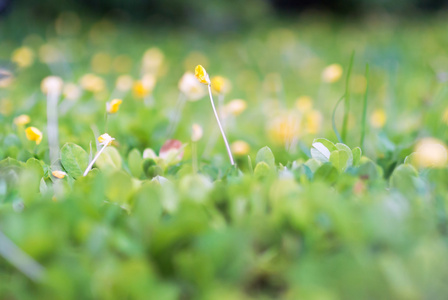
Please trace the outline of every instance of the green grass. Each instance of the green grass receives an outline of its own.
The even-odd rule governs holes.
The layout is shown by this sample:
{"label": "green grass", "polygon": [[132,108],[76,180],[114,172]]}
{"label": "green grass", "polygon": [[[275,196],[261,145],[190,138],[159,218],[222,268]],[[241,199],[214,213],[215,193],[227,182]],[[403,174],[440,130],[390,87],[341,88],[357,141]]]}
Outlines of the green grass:
{"label": "green grass", "polygon": [[[142,27],[81,19],[80,32],[60,36],[51,22],[27,29],[12,16],[0,22],[0,66],[9,68],[12,51],[24,45],[36,54],[32,66],[14,69],[14,82],[0,91],[0,230],[14,245],[13,257],[22,251],[43,268],[37,271],[29,264],[22,266],[0,251],[0,298],[9,299],[149,299],[443,299],[448,291],[444,280],[448,274],[447,214],[448,168],[419,168],[410,156],[418,139],[430,136],[446,142],[446,83],[437,78],[448,69],[446,23],[443,18],[411,22],[394,20],[380,22],[374,18],[352,24],[314,18],[291,21],[270,20],[260,27],[219,35],[202,35],[197,31]],[[185,144],[183,159],[142,158],[145,149],[152,148],[156,154],[167,139],[166,134],[179,95],[178,82],[185,71],[193,71],[196,64],[203,64],[211,76],[221,75],[229,79],[233,86],[225,101],[237,98],[246,100],[247,110],[226,120],[226,133],[230,143],[241,139],[250,145],[249,153],[235,154],[237,169],[231,167],[206,94],[201,100],[185,103],[174,138]],[[59,142],[61,149],[61,168],[69,174],[61,180],[50,175],[60,162],[50,162],[46,126],[46,98],[40,89],[41,80],[50,74],[76,84],[86,73],[95,73],[105,80],[106,87],[100,94],[84,91],[78,100],[60,100],[59,106],[72,105],[59,115]],[[113,68],[104,73],[92,71],[91,60],[96,53],[107,53],[113,59],[123,54],[132,61],[125,73],[140,79],[143,53],[154,46],[165,54],[153,93],[154,105],[149,107],[130,92],[114,94],[115,80],[123,73]],[[107,132],[117,140],[101,156],[87,177],[80,176],[96,151],[95,133],[105,133],[105,103],[118,96],[124,100],[119,112],[107,118]],[[23,113],[45,135],[39,146],[25,138],[24,128],[14,125],[13,119]],[[199,157],[198,173],[192,171],[191,125],[198,122],[205,130],[197,146]],[[331,84],[321,82],[322,69],[336,62],[345,69],[341,80]],[[51,65],[38,60],[45,43],[62,55]],[[374,109],[384,109],[388,119],[382,128],[371,126],[370,117]],[[305,95],[312,97],[313,114],[297,110],[296,99]],[[284,135],[294,137],[285,144],[275,128],[283,119],[295,125]],[[337,100],[350,92],[350,106],[334,111]],[[331,124],[344,127],[341,145]],[[202,154],[216,135],[216,143],[207,157]],[[347,65],[354,50],[357,54],[353,64]],[[8,250],[3,238],[0,242],[0,250]]]}

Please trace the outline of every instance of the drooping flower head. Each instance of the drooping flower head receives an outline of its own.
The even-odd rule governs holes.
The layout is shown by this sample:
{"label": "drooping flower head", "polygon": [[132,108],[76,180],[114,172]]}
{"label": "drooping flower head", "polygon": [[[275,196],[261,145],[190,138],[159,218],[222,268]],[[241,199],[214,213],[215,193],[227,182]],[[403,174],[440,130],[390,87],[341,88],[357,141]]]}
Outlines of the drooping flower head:
{"label": "drooping flower head", "polygon": [[112,114],[114,114],[118,112],[119,108],[122,103],[122,100],[120,99],[114,99],[109,102],[106,103],[106,109],[107,113]]}
{"label": "drooping flower head", "polygon": [[63,179],[67,174],[66,172],[58,170],[54,170],[56,171],[52,171],[52,175],[57,178],[59,179]]}
{"label": "drooping flower head", "polygon": [[25,131],[27,139],[31,141],[35,141],[36,143],[36,145],[39,145],[41,143],[43,136],[42,132],[38,129],[35,127],[28,127]]}
{"label": "drooping flower head", "polygon": [[197,65],[195,69],[195,75],[199,82],[204,83],[202,84],[210,85],[211,83],[209,76],[206,71],[204,67],[201,65]]}
{"label": "drooping flower head", "polygon": [[107,146],[111,145],[113,140],[115,140],[115,138],[112,138],[109,134],[106,133],[102,134],[102,135],[98,137],[98,142],[99,140],[100,145],[107,145]]}
{"label": "drooping flower head", "polygon": [[198,141],[202,138],[203,134],[203,130],[201,126],[200,125],[195,123],[195,124],[192,125],[192,132],[191,139],[193,142],[197,142]]}
{"label": "drooping flower head", "polygon": [[44,94],[50,94],[48,93],[55,94],[60,94],[62,91],[63,85],[63,81],[60,77],[56,76],[49,76],[45,78],[44,78],[41,83],[41,89]]}

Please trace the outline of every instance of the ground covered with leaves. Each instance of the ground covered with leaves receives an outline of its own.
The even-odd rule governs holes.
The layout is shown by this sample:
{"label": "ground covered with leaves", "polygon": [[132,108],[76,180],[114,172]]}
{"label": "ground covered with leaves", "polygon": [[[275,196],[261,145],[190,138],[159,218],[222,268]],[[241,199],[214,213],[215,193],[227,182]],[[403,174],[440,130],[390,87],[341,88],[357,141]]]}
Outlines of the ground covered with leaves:
{"label": "ground covered with leaves", "polygon": [[[447,127],[448,35],[443,17],[413,23],[372,17],[355,24],[340,23],[320,16],[291,21],[268,20],[256,28],[211,35],[192,30],[151,29],[114,23],[112,19],[89,20],[67,11],[53,22],[29,27],[19,24],[14,14],[0,21],[0,299],[445,299],[448,289],[444,279],[448,276],[447,204],[448,200]],[[196,65],[203,65],[211,77],[213,98],[236,165],[232,167],[210,103],[207,89],[193,74]]]}

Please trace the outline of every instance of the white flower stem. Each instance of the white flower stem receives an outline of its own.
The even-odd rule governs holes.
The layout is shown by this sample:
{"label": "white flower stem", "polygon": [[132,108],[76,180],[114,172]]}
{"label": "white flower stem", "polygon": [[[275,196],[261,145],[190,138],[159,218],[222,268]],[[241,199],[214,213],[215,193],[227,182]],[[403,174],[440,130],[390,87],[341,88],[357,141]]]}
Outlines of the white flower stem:
{"label": "white flower stem", "polygon": [[0,230],[0,255],[8,261],[28,277],[34,281],[41,281],[45,274],[45,269],[39,264],[31,257],[17,246],[4,234]]}
{"label": "white flower stem", "polygon": [[98,152],[97,153],[86,169],[83,175],[84,176],[86,176],[89,172],[93,166],[95,162],[107,146],[109,144],[105,143],[107,144],[104,144],[100,151]]}
{"label": "white flower stem", "polygon": [[209,94],[213,111],[217,121],[219,129],[220,129],[229,157],[232,166],[233,165],[235,164],[233,158],[227,139],[222,126],[219,119],[214,103],[212,95],[211,86],[211,84],[209,84],[208,87]]}
{"label": "white flower stem", "polygon": [[58,114],[57,107],[59,96],[59,92],[50,90],[47,95],[47,124],[48,140],[50,156],[50,162],[53,167],[58,162],[59,156],[58,128]]}

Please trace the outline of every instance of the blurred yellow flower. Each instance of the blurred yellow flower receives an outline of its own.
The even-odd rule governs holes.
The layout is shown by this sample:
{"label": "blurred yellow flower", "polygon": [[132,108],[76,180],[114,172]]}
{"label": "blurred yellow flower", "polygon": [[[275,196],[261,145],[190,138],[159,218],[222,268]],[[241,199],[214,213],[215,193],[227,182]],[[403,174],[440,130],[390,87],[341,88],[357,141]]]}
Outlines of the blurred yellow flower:
{"label": "blurred yellow flower", "polygon": [[13,119],[15,120],[13,121],[16,126],[22,126],[27,124],[30,123],[31,120],[29,116],[24,114],[20,115]]}
{"label": "blurred yellow flower", "polygon": [[16,49],[12,54],[11,58],[12,62],[16,63],[19,67],[23,68],[28,67],[32,65],[34,61],[34,53],[30,48],[26,47],[23,47]]}
{"label": "blurred yellow flower", "polygon": [[159,72],[164,60],[164,55],[162,51],[158,48],[154,47],[149,49],[144,53],[142,62],[143,64],[143,72],[146,73],[150,73],[155,75]]}
{"label": "blurred yellow flower", "polygon": [[112,144],[113,140],[115,140],[115,138],[112,138],[109,134],[106,133],[102,134],[102,135],[98,137],[98,142],[99,140],[100,145],[106,145],[108,146]]}
{"label": "blurred yellow flower", "polygon": [[302,113],[305,113],[311,110],[313,104],[312,103],[312,98],[308,96],[302,96],[298,98],[295,103],[296,108]]}
{"label": "blurred yellow flower", "polygon": [[0,104],[0,113],[6,116],[10,115],[12,112],[14,107],[13,103],[10,99],[4,98],[5,99],[1,99]]}
{"label": "blurred yellow flower", "polygon": [[225,105],[224,110],[225,113],[231,114],[235,116],[240,115],[247,107],[246,101],[245,101],[241,99],[234,99]]}
{"label": "blurred yellow flower", "polygon": [[221,76],[214,76],[211,80],[211,85],[212,87],[217,93],[226,94],[231,91],[231,84],[229,80],[228,79]]}
{"label": "blurred yellow flower", "polygon": [[318,111],[316,110],[312,110],[306,114],[305,117],[305,129],[308,133],[312,134],[316,134],[320,131],[323,119],[323,118],[322,114]]}
{"label": "blurred yellow flower", "polygon": [[63,94],[65,97],[66,98],[70,100],[76,100],[81,96],[82,92],[79,86],[73,83],[68,83],[64,85],[63,90]]}
{"label": "blurred yellow flower", "polygon": [[232,153],[236,155],[237,156],[241,156],[246,155],[249,153],[250,149],[250,147],[248,143],[242,140],[237,140],[232,143],[231,146]]}
{"label": "blurred yellow flower", "polygon": [[448,125],[448,107],[443,113],[442,119],[445,124]]}
{"label": "blurred yellow flower", "polygon": [[156,83],[156,78],[154,75],[150,74],[145,74],[141,80],[135,82],[133,88],[134,96],[138,98],[143,98],[152,93]]}
{"label": "blurred yellow flower", "polygon": [[27,139],[31,141],[35,141],[36,143],[36,145],[39,145],[41,143],[43,136],[41,131],[35,127],[27,127],[25,131]]}
{"label": "blurred yellow flower", "polygon": [[385,111],[382,109],[375,109],[372,113],[370,117],[370,122],[373,128],[382,128],[385,124],[387,120],[387,116]]}
{"label": "blurred yellow flower", "polygon": [[60,94],[62,90],[63,85],[63,81],[60,77],[56,76],[49,76],[45,78],[44,78],[41,83],[41,91],[45,94],[50,94],[48,93],[56,94]]}
{"label": "blurred yellow flower", "polygon": [[324,69],[321,76],[322,80],[323,81],[327,83],[333,83],[338,81],[341,77],[342,76],[343,70],[342,66],[338,64],[331,64]]}
{"label": "blurred yellow flower", "polygon": [[448,156],[447,149],[446,145],[441,141],[437,139],[433,138],[423,138],[416,144],[415,151],[415,161],[418,166],[423,168],[428,167],[442,167],[446,165],[448,160]]}
{"label": "blurred yellow flower", "polygon": [[277,143],[286,145],[291,142],[296,138],[298,138],[300,131],[300,116],[292,114],[285,113],[278,116],[273,119],[268,125],[268,132],[272,140]]}
{"label": "blurred yellow flower", "polygon": [[63,171],[55,170],[56,171],[52,171],[52,175],[57,178],[59,179],[63,179],[67,174],[67,173]]}
{"label": "blurred yellow flower", "polygon": [[83,89],[94,93],[100,92],[104,90],[106,86],[104,79],[96,75],[92,74],[87,74],[80,78],[80,84]]}
{"label": "blurred yellow flower", "polygon": [[107,113],[112,114],[114,114],[118,112],[119,108],[122,103],[122,100],[120,99],[114,99],[109,102],[106,103],[106,109]]}
{"label": "blurred yellow flower", "polygon": [[204,67],[201,65],[197,65],[195,69],[195,75],[199,82],[204,83],[202,84],[210,85],[211,83],[209,76],[206,71]]}
{"label": "blurred yellow flower", "polygon": [[200,125],[195,123],[195,124],[192,125],[192,132],[191,139],[193,142],[197,142],[198,141],[202,138],[203,134],[203,130],[201,126]]}
{"label": "blurred yellow flower", "polygon": [[181,78],[178,85],[180,91],[186,96],[188,100],[193,101],[195,101],[201,99],[206,93],[207,92],[205,88],[196,78],[193,73],[189,72],[186,72]]}
{"label": "blurred yellow flower", "polygon": [[125,92],[130,90],[133,86],[134,82],[133,78],[129,75],[122,75],[118,77],[116,81],[116,88],[120,91]]}

